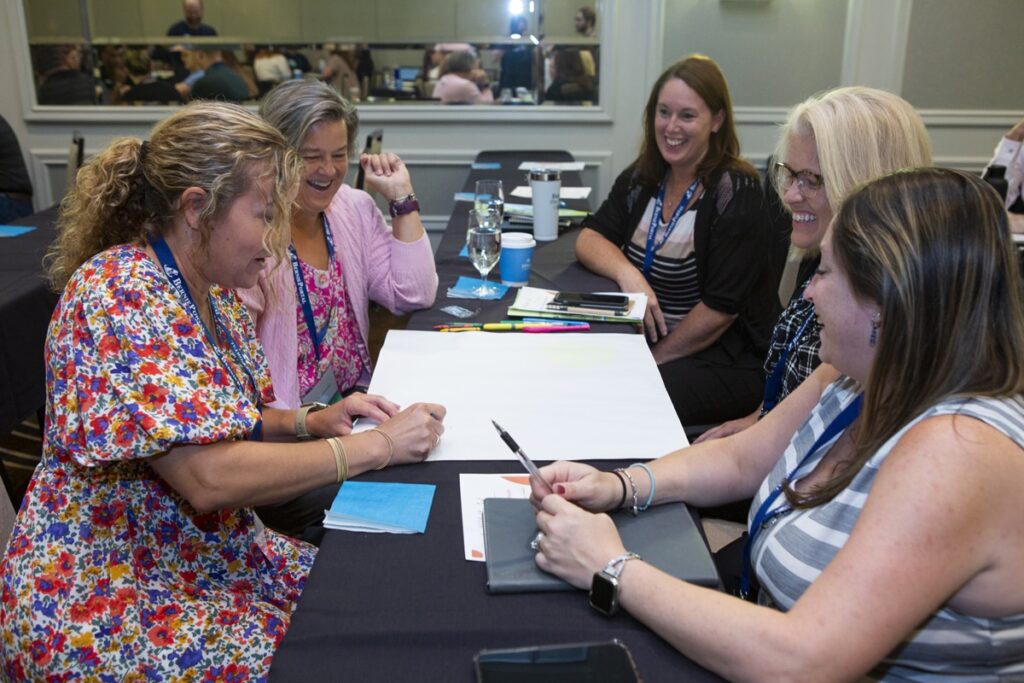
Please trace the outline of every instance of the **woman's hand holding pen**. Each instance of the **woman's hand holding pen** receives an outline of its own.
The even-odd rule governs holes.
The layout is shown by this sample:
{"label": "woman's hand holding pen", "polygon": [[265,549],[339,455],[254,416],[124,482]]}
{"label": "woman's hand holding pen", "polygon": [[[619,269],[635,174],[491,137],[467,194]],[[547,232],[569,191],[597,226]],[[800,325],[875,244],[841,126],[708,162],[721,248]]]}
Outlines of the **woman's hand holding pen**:
{"label": "woman's hand holding pen", "polygon": [[542,534],[537,543],[536,563],[541,569],[559,576],[578,588],[589,588],[594,574],[602,568],[613,558],[623,554],[625,550],[614,523],[606,513],[595,514],[582,509],[558,495],[548,495],[542,502],[542,508],[537,514],[537,524]]}
{"label": "woman's hand holding pen", "polygon": [[[585,509],[595,511],[605,511],[615,509],[621,498],[621,478],[613,472],[604,472],[585,464],[567,461],[560,461],[541,468],[540,472],[555,494]],[[538,510],[542,509],[544,493],[539,486],[531,481],[531,504]]]}

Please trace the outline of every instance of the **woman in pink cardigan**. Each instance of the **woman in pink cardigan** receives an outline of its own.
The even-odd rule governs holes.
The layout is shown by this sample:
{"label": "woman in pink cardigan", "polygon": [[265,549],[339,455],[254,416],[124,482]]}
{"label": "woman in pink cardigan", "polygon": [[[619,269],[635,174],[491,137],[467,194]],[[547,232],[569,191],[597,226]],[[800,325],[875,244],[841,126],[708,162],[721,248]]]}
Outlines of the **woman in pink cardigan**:
{"label": "woman in pink cardigan", "polygon": [[[240,293],[254,319],[270,367],[275,397],[272,407],[298,409],[296,432],[304,435],[306,415],[341,399],[351,417],[366,416],[382,421],[397,413],[400,407],[381,397],[353,391],[367,385],[372,370],[367,349],[369,326],[368,304],[371,299],[397,314],[432,306],[438,283],[431,246],[423,228],[409,173],[396,154],[361,155],[368,187],[388,200],[393,223],[390,229],[369,194],[343,185],[358,123],[356,110],[327,84],[313,80],[293,80],[277,85],[262,101],[260,114],[296,148],[306,168],[292,211],[288,261],[267,269],[258,286]],[[268,525],[296,536],[322,520],[323,510],[329,507],[337,487],[327,487],[281,506],[257,510]]]}

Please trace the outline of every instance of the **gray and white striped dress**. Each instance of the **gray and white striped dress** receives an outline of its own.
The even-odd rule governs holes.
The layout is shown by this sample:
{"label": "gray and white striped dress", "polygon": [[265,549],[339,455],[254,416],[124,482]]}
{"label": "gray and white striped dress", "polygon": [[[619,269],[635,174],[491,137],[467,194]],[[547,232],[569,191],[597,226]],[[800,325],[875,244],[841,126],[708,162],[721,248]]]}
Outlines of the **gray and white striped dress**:
{"label": "gray and white striped dress", "polygon": [[[845,543],[857,520],[882,462],[906,430],[925,418],[945,414],[969,415],[990,425],[1024,448],[1024,399],[1017,397],[1010,399],[969,398],[950,399],[928,409],[895,435],[873,456],[844,491],[827,503],[811,509],[794,511],[777,517],[775,523],[759,535],[752,551],[752,561],[763,591],[781,610],[789,610]],[[982,683],[1024,680],[1024,614],[998,619],[975,618],[944,607],[923,623],[870,674],[866,680]],[[759,489],[752,506],[748,526],[762,502],[776,485],[793,470],[832,420],[862,391],[857,383],[845,377],[827,388],[808,420],[801,426],[789,447]],[[797,475],[807,475],[828,450],[826,446]],[[772,508],[786,504],[781,495]]]}

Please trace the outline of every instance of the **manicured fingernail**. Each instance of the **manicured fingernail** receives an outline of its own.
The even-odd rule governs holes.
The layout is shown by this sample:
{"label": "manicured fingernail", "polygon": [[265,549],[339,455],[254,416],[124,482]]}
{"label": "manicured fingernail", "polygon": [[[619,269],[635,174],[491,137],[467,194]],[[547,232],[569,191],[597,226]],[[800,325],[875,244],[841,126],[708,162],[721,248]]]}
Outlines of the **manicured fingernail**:
{"label": "manicured fingernail", "polygon": [[566,492],[566,488],[564,485],[560,484],[556,484],[554,487],[554,492],[560,495],[562,495]]}

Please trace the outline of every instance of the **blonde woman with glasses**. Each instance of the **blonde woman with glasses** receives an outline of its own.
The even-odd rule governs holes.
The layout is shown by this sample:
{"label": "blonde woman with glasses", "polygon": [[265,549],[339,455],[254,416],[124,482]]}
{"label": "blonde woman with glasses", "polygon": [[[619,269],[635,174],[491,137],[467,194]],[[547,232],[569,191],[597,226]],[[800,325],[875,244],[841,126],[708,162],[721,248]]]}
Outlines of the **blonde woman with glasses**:
{"label": "blonde woman with glasses", "polygon": [[[1024,559],[1022,490],[1024,486],[1024,313],[1017,256],[998,194],[979,178],[951,170],[927,168],[891,173],[857,190],[842,203],[822,242],[819,269],[805,293],[822,323],[820,357],[842,374],[832,383],[810,377],[759,423],[729,438],[697,445],[619,472],[601,472],[580,462],[560,462],[540,470],[555,493],[538,500],[537,524],[543,533],[535,563],[580,588],[591,587],[591,603],[607,614],[623,608],[683,653],[731,681],[846,681],[937,682],[1018,681],[1024,679]],[[609,517],[594,512],[675,501],[699,505],[721,504],[753,496],[742,591],[758,604],[673,578],[628,552]]]}
{"label": "blonde woman with glasses", "polygon": [[[791,111],[774,156],[778,161],[772,170],[777,190],[792,217],[791,245],[806,255],[799,268],[797,289],[774,327],[764,368],[766,380],[762,404],[747,416],[726,422],[704,433],[696,443],[726,436],[747,428],[777,405],[819,366],[820,328],[812,302],[803,296],[820,259],[820,245],[833,215],[847,194],[863,182],[901,168],[931,165],[931,144],[923,122],[910,104],[892,93],[865,87],[844,87],[809,98]],[[835,373],[824,367],[821,373]]]}

